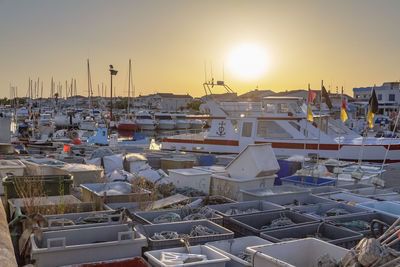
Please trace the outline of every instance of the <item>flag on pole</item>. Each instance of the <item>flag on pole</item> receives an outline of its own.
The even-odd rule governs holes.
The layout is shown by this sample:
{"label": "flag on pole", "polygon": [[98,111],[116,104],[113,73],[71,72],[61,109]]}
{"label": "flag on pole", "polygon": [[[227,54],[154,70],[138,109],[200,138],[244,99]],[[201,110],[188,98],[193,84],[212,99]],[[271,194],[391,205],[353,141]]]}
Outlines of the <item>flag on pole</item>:
{"label": "flag on pole", "polygon": [[322,86],[321,93],[325,100],[325,102],[329,109],[333,109],[331,108],[333,107],[328,93],[323,85]]}
{"label": "flag on pole", "polygon": [[369,100],[369,106],[367,115],[367,119],[370,128],[373,128],[373,119],[374,115],[378,112],[378,101],[375,93],[375,89],[373,87],[371,94],[371,96]]}
{"label": "flag on pole", "polygon": [[348,119],[348,116],[346,112],[347,104],[345,98],[343,96],[343,88],[342,90],[342,98],[341,113],[341,119],[343,123]]}
{"label": "flag on pole", "polygon": [[311,109],[311,104],[314,100],[316,96],[316,93],[314,92],[309,88],[308,102],[307,111],[307,120],[311,121],[312,123],[313,121],[313,115]]}

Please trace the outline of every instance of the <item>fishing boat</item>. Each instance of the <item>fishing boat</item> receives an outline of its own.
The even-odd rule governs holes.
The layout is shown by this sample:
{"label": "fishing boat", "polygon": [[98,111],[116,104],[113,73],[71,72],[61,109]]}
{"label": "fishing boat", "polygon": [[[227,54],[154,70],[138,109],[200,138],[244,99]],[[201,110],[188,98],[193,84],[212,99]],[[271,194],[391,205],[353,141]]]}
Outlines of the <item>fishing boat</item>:
{"label": "fishing boat", "polygon": [[266,97],[260,102],[224,102],[218,103],[211,99],[201,106],[203,111],[208,111],[210,115],[203,118],[212,121],[209,131],[196,134],[182,134],[163,138],[162,149],[167,150],[193,151],[206,153],[227,154],[238,153],[250,144],[271,143],[276,155],[285,157],[294,155],[313,156],[317,155],[321,158],[338,158],[342,160],[357,161],[360,157],[363,161],[376,162],[382,162],[387,154],[387,162],[400,162],[400,139],[392,138],[363,137],[346,127],[340,120],[336,120],[328,115],[321,115],[314,117],[314,122],[307,121],[307,108],[302,98],[292,97]]}
{"label": "fishing boat", "polygon": [[151,115],[151,114],[146,111],[139,111],[136,115],[136,124],[139,129],[144,130],[148,130],[152,131],[156,129],[157,124],[156,122]]}
{"label": "fishing boat", "polygon": [[186,119],[186,115],[184,114],[175,114],[174,117],[175,115],[176,128],[179,129],[186,129],[190,128],[190,121]]}
{"label": "fishing boat", "polygon": [[175,129],[176,125],[176,123],[173,119],[170,113],[156,113],[155,116],[155,120],[156,120],[158,125],[158,129],[163,130],[170,130]]}
{"label": "fishing boat", "polygon": [[136,128],[136,125],[133,117],[130,113],[130,99],[131,79],[131,60],[129,60],[129,70],[128,89],[128,100],[127,113],[119,122],[117,127],[118,131],[118,133],[122,136],[133,136],[135,132]]}

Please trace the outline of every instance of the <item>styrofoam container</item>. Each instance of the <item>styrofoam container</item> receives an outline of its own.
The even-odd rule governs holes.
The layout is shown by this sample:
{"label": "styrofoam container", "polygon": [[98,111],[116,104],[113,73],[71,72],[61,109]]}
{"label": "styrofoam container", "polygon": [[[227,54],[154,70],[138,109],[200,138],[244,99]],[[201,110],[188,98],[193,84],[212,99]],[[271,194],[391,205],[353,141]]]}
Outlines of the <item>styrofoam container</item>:
{"label": "styrofoam container", "polygon": [[125,166],[126,171],[128,171],[132,173],[136,173],[141,170],[143,169],[147,162],[147,158],[141,154],[137,153],[131,153],[126,155],[125,156],[125,160],[127,164]]}
{"label": "styrofoam container", "polygon": [[[93,212],[72,213],[68,214],[48,215],[44,216],[44,218],[48,223],[48,227],[42,227],[41,230],[44,231],[52,231],[68,229],[83,228],[99,226],[115,224],[122,224],[122,216],[119,212],[116,215],[114,211],[97,211]],[[107,220],[104,222],[83,222],[84,218],[94,217],[97,216],[101,216]],[[73,221],[75,224],[72,225],[68,224],[68,221]],[[82,223],[75,223],[78,221],[82,221]]]}
{"label": "styrofoam container", "polygon": [[217,165],[213,165],[211,166],[195,166],[192,168],[196,169],[209,172],[212,174],[218,174],[223,175],[228,174],[224,166]]}
{"label": "styrofoam container", "polygon": [[60,174],[68,174],[72,176],[73,178],[73,182],[74,186],[78,186],[81,184],[97,183],[102,182],[102,178],[104,174],[104,170],[102,168],[95,165],[81,164],[66,164],[66,165],[60,168]]}
{"label": "styrofoam container", "polygon": [[180,234],[189,234],[193,226],[199,225],[203,225],[213,230],[219,234],[190,237],[189,238],[189,243],[192,245],[199,245],[204,244],[208,242],[234,238],[233,237],[233,232],[215,223],[208,220],[198,220],[194,221],[179,222],[158,224],[148,225],[143,225],[144,229],[148,235],[148,245],[150,250],[164,249],[167,248],[180,247],[184,245],[180,240],[180,238],[176,239],[158,240],[153,239],[152,236],[156,233],[163,231],[174,231]]}
{"label": "styrofoam container", "polygon": [[235,239],[217,241],[213,242],[206,243],[206,245],[218,251],[222,254],[230,258],[230,262],[226,263],[226,267],[234,267],[251,266],[251,263],[244,260],[238,257],[238,254],[245,252],[247,247],[261,245],[272,244],[273,243],[262,238],[255,236],[245,236],[247,237],[233,238]]}
{"label": "styrofoam container", "polygon": [[353,183],[349,184],[339,185],[336,187],[340,188],[343,188],[347,190],[352,190],[366,188],[374,188],[373,186],[369,184],[357,183]]}
{"label": "styrofoam container", "polygon": [[306,238],[312,236],[316,234],[321,234],[324,238],[328,238],[329,240],[325,240],[326,242],[350,249],[356,245],[364,237],[361,233],[344,228],[338,227],[330,224],[322,223],[313,224],[291,227],[267,231],[261,233],[260,236],[265,239],[276,243],[282,242],[285,239],[299,239]]}
{"label": "styrofoam container", "polygon": [[302,239],[274,244],[249,247],[245,250],[252,254],[253,267],[304,267],[317,266],[318,260],[323,254],[328,254],[336,260],[338,261],[345,256],[348,251],[347,249],[313,238]]}
{"label": "styrofoam container", "polygon": [[381,212],[381,213],[393,216],[400,217],[400,203],[388,201],[374,201],[376,202],[372,202],[362,203],[358,204],[359,207],[365,208],[369,210]]}
{"label": "styrofoam container", "polygon": [[211,174],[210,191],[210,195],[221,195],[235,200],[242,201],[243,197],[241,191],[244,190],[251,190],[269,187],[273,186],[276,175],[269,176],[265,177],[249,178],[235,178],[221,175]]}
{"label": "styrofoam container", "polygon": [[82,197],[83,201],[91,202],[95,202],[98,209],[102,209],[105,202],[106,203],[110,203],[133,202],[140,202],[149,201],[150,191],[140,188],[135,191],[133,189],[133,185],[129,183],[123,182],[113,182],[111,183],[103,184],[99,183],[93,184],[81,184],[80,186],[82,189]]}
{"label": "styrofoam container", "polygon": [[148,251],[144,253],[148,260],[151,265],[155,267],[180,266],[194,267],[196,266],[219,267],[224,267],[225,263],[229,261],[229,258],[218,251],[210,247],[202,245],[195,246],[190,246],[190,254],[198,254],[207,256],[207,260],[196,262],[182,264],[172,265],[166,264],[161,261],[161,253],[164,252],[187,253],[186,248],[181,247],[168,249]]}
{"label": "styrofoam container", "polygon": [[110,225],[104,226],[74,229],[44,232],[42,235],[42,244],[39,244],[33,233],[30,238],[32,246],[31,256],[37,266],[46,267],[58,266],[62,265],[83,263],[93,261],[109,260],[117,258],[123,258],[137,256],[141,256],[142,248],[147,245],[146,238],[137,232],[133,231],[126,225]]}
{"label": "styrofoam container", "polygon": [[[334,202],[332,203],[323,203],[316,205],[295,207],[294,209],[299,212],[303,214],[308,214],[308,215],[318,219],[326,219],[330,220],[335,218],[338,217],[345,216],[351,214],[357,214],[355,213],[362,214],[372,212],[370,211],[364,207],[352,205],[345,204],[345,203]],[[335,216],[326,216],[325,213],[333,208],[338,209],[342,209],[348,212],[348,214],[346,214]]]}
{"label": "styrofoam container", "polygon": [[[25,171],[26,167],[20,160],[0,160],[0,177],[1,179],[5,177],[10,175],[17,176],[23,176]],[[0,183],[0,195],[4,195],[4,188],[1,182]]]}
{"label": "styrofoam container", "polygon": [[241,179],[270,176],[273,175],[279,171],[280,169],[279,165],[272,148],[271,144],[250,144],[243,150],[227,165],[226,169],[230,176],[234,178]]}
{"label": "styrofoam container", "polygon": [[26,168],[26,171],[28,175],[38,176],[51,175],[55,175],[59,174],[59,172],[58,168],[63,167],[66,163],[64,162],[49,158],[27,158],[29,159],[24,159],[21,161],[25,164]]}
{"label": "styrofoam container", "polygon": [[352,202],[355,203],[359,203],[375,201],[370,198],[364,197],[350,193],[342,192],[344,193],[336,193],[321,195],[319,196],[326,198],[340,202],[348,203]]}
{"label": "styrofoam container", "polygon": [[169,169],[169,178],[175,186],[179,188],[188,187],[201,191],[209,195],[210,183],[210,179],[211,173],[207,171],[200,170],[198,169],[192,168],[190,169]]}
{"label": "styrofoam container", "polygon": [[[309,224],[316,223],[320,221],[306,214],[301,214],[293,212],[294,211],[285,210],[284,211],[280,211],[259,213],[246,215],[241,215],[235,216],[228,218],[229,222],[229,229],[235,232],[236,236],[243,236],[254,235],[259,236],[261,232],[269,230],[277,229]],[[294,224],[283,226],[270,227],[267,229],[262,229],[263,226],[270,225],[272,221],[283,217],[288,217]]]}
{"label": "styrofoam container", "polygon": [[277,195],[286,196],[294,194],[297,195],[309,195],[310,193],[310,189],[306,188],[288,185],[284,185],[280,186],[275,186],[266,188],[249,190],[241,190],[243,201],[258,200],[265,200],[272,196]]}
{"label": "styrofoam container", "polygon": [[[181,219],[188,215],[186,215],[183,209],[164,209],[166,210],[145,211],[139,212],[135,212],[134,214],[135,220],[139,221],[140,223],[147,224],[158,224],[152,221],[156,218],[161,215],[172,212],[177,214],[180,215]],[[223,217],[217,214],[214,214],[211,218],[207,218],[210,220],[218,224],[222,225]]]}

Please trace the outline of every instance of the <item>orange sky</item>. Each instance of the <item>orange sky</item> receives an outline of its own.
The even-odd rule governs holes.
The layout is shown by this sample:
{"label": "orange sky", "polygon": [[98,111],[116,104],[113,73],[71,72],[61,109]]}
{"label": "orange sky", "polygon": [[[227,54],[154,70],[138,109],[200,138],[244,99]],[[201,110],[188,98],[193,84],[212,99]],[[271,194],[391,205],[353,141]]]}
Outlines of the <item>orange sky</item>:
{"label": "orange sky", "polygon": [[112,0],[26,1],[0,0],[0,97],[9,96],[9,83],[18,87],[19,96],[26,96],[29,77],[44,80],[44,96],[48,96],[51,77],[65,85],[65,80],[77,79],[79,94],[87,95],[86,58],[91,60],[93,92],[97,96],[97,85],[103,83],[109,87],[108,65],[112,63],[119,72],[115,80],[117,95],[127,95],[128,59],[132,59],[136,95],[158,92],[188,93],[194,96],[203,96],[202,83],[204,79],[204,62],[207,62],[209,74],[212,61],[214,79],[221,79],[224,62],[228,62],[230,50],[243,43],[252,43],[263,49],[269,58],[269,69],[258,77],[250,80],[243,80],[225,65],[225,81],[240,94],[255,88],[278,91],[305,88],[310,82],[312,89],[319,89],[322,78],[327,88],[345,85],[345,92],[352,95],[352,87],[367,86],[398,80],[400,76],[398,64],[400,57],[398,46],[400,39],[398,20],[399,1],[346,0],[330,1],[261,1],[161,0],[134,1]]}

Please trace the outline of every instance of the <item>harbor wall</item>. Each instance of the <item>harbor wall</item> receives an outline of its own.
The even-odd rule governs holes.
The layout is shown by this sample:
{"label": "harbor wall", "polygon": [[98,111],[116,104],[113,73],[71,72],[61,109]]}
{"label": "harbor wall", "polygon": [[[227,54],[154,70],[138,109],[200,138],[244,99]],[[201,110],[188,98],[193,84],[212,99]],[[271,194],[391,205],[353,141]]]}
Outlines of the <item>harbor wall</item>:
{"label": "harbor wall", "polygon": [[15,258],[13,246],[12,244],[8,226],[6,214],[1,198],[0,200],[0,265],[4,267],[16,267],[18,266]]}

